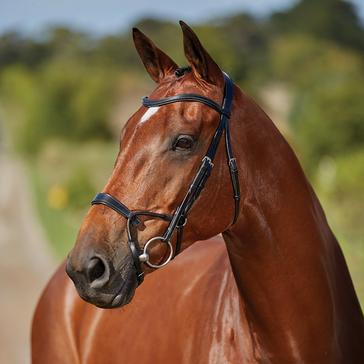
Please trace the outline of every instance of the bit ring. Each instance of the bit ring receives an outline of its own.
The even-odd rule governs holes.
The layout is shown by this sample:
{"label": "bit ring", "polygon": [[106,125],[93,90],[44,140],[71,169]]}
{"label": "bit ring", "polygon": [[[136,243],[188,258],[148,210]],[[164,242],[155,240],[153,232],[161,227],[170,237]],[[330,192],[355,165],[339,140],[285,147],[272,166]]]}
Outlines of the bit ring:
{"label": "bit ring", "polygon": [[[166,265],[170,262],[173,257],[173,248],[171,243],[168,239],[166,242],[163,237],[159,236],[151,238],[147,242],[143,248],[143,253],[139,256],[139,260],[144,263],[148,265],[149,267],[157,269],[162,267]],[[163,263],[159,264],[154,264],[149,261],[149,257],[148,250],[149,245],[155,241],[160,241],[167,244],[168,247],[170,251],[169,255],[167,258]]]}

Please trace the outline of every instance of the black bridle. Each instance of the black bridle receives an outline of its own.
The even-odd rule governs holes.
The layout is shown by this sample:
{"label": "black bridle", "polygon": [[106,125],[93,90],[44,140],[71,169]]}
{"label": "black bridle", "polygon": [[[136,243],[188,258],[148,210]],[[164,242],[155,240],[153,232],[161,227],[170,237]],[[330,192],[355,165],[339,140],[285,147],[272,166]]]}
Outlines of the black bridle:
{"label": "black bridle", "polygon": [[[117,212],[127,219],[127,228],[128,242],[133,258],[139,284],[144,280],[144,274],[141,265],[142,261],[153,268],[159,268],[165,265],[180,252],[183,233],[183,228],[187,222],[187,216],[194,203],[201,193],[213,167],[213,163],[222,134],[225,132],[225,139],[227,162],[229,167],[233,191],[233,196],[235,204],[235,209],[232,224],[236,222],[239,214],[240,196],[240,189],[239,185],[237,164],[232,152],[229,124],[233,94],[233,83],[229,76],[224,73],[224,78],[225,84],[223,101],[221,106],[214,101],[201,95],[189,93],[177,95],[157,100],[151,100],[147,97],[143,97],[143,105],[148,108],[166,105],[178,102],[199,102],[217,111],[220,115],[220,121],[218,126],[211,141],[206,154],[203,158],[200,167],[187,192],[184,198],[173,214],[169,215],[146,211],[131,211],[127,207],[114,197],[106,193],[101,193],[97,194],[91,203],[92,205],[99,204],[105,205]],[[137,216],[145,216],[159,219],[170,222],[163,235],[154,237],[148,240],[142,250],[135,235],[135,227],[141,222]],[[169,245],[169,256],[163,263],[158,265],[149,262],[148,246],[155,241],[161,241]],[[171,239],[175,230],[177,230],[176,246],[174,253],[171,243]]]}

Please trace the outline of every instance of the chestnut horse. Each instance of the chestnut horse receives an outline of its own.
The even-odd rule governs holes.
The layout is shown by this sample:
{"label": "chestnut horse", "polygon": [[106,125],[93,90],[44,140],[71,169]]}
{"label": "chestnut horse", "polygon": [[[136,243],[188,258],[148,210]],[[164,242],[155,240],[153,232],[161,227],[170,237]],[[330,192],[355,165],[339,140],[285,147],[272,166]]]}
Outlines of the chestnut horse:
{"label": "chestnut horse", "polygon": [[252,339],[246,319],[244,307],[239,295],[230,266],[224,243],[221,238],[214,238],[207,241],[195,243],[175,259],[173,263],[147,277],[145,281],[137,290],[132,303],[119,309],[107,310],[96,307],[87,303],[80,298],[71,280],[67,276],[62,264],[48,285],[39,303],[34,317],[32,341],[32,356],[34,364],[89,363],[95,364],[120,363],[134,364],[165,363],[233,363],[248,362],[253,355]]}
{"label": "chestnut horse", "polygon": [[[164,239],[173,220],[182,209],[189,217],[173,227],[184,227],[183,251],[197,240],[206,239],[221,233],[225,242],[232,274],[227,267],[227,260],[219,243],[213,240],[193,246],[165,268],[152,274],[139,289],[131,305],[114,311],[94,308],[78,300],[62,272],[56,274],[42,298],[35,315],[32,338],[34,363],[242,363],[364,363],[364,320],[342,252],[328,225],[323,211],[292,150],[267,115],[237,87],[233,87],[232,108],[226,107],[227,79],[190,28],[182,22],[185,55],[191,67],[182,69],[138,30],[134,29],[134,39],[137,50],[148,72],[157,83],[150,100],[131,117],[122,132],[119,152],[113,172],[104,190],[117,204],[95,205],[91,207],[82,225],[74,248],[68,257],[67,271],[83,299],[100,307],[115,307],[124,305],[131,301],[140,282],[138,269],[143,265],[143,274],[154,270],[139,261],[162,263],[169,253],[177,250],[178,239]],[[230,163],[226,163],[225,141],[219,143],[214,156],[214,167],[202,193],[197,195],[191,210],[183,210],[181,203],[190,192],[201,160],[220,125],[224,125],[225,136],[231,131],[231,144],[236,157],[242,200],[237,206],[236,189]],[[157,104],[153,101],[183,94],[196,95],[181,102]],[[132,213],[142,209],[166,219],[153,220]],[[140,256],[137,241],[144,246],[161,235]],[[195,99],[198,94],[204,102]]]}

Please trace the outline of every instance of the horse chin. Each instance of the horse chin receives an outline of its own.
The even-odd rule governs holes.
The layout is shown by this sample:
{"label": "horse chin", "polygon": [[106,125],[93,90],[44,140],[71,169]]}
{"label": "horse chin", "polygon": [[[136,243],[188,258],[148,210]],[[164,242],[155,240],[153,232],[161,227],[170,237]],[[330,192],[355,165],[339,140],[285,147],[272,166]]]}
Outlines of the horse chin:
{"label": "horse chin", "polygon": [[109,307],[103,307],[106,308],[116,308],[121,307],[130,303],[134,296],[137,286],[137,280],[135,279],[128,279],[122,286],[111,302]]}
{"label": "horse chin", "polygon": [[121,307],[126,305],[131,302],[134,296],[137,286],[138,286],[137,281],[135,274],[125,279],[122,283],[117,293],[112,295],[108,295],[107,299],[104,297],[95,297],[92,299],[88,299],[87,301],[92,304],[100,308],[109,309]]}

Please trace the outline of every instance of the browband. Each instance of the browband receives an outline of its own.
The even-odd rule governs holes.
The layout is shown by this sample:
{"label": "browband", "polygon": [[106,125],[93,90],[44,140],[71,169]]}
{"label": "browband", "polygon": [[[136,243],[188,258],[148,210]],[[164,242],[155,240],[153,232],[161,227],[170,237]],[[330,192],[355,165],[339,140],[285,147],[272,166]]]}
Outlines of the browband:
{"label": "browband", "polygon": [[212,100],[201,95],[196,94],[192,93],[184,93],[186,94],[181,94],[160,99],[154,100],[150,99],[147,97],[143,97],[142,100],[143,105],[147,107],[154,107],[161,106],[178,102],[198,102],[206,105],[215,110],[219,113],[226,116],[226,117],[230,118],[230,110],[226,108],[223,108],[218,104]]}

